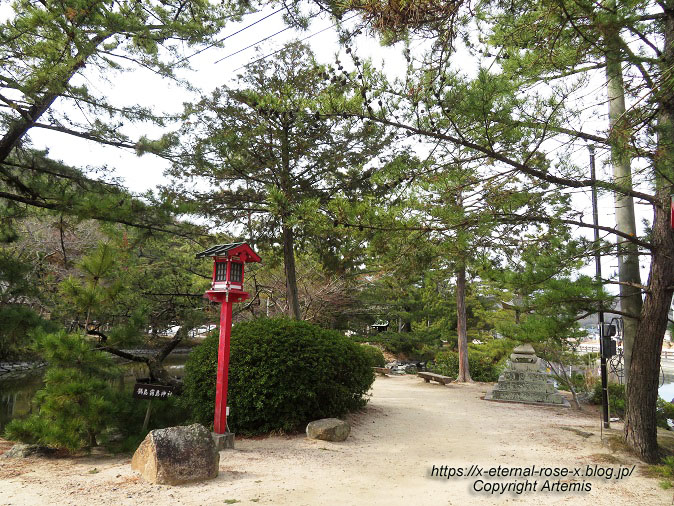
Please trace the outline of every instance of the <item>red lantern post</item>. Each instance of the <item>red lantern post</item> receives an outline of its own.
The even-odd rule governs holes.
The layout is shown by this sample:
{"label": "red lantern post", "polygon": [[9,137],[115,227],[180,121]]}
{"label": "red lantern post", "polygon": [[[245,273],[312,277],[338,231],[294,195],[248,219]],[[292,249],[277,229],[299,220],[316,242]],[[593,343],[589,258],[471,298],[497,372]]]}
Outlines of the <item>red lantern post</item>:
{"label": "red lantern post", "polygon": [[196,258],[213,257],[214,263],[211,289],[204,294],[209,300],[221,303],[220,324],[220,335],[218,353],[218,362],[216,386],[216,396],[214,422],[214,433],[219,434],[227,434],[227,396],[230,347],[230,339],[232,320],[232,304],[248,299],[249,294],[243,290],[244,265],[248,262],[260,262],[261,258],[245,243],[233,243],[214,246],[196,255]]}

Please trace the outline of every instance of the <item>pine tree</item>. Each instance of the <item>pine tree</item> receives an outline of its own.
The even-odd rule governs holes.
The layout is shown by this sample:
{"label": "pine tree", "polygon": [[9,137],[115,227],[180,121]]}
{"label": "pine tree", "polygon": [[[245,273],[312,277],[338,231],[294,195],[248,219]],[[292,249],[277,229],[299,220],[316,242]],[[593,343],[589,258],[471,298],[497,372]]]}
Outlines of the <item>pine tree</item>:
{"label": "pine tree", "polygon": [[101,352],[93,350],[90,344],[81,334],[52,333],[36,336],[36,350],[49,364],[45,377],[45,386],[37,392],[34,400],[35,412],[26,419],[14,419],[6,428],[6,438],[74,451],[96,446],[102,433],[112,424],[112,417],[115,407],[115,394],[110,381],[119,375],[110,358]]}
{"label": "pine tree", "polygon": [[249,241],[270,245],[279,244],[283,254],[289,317],[301,319],[295,264],[295,251],[298,242],[314,242],[318,239],[306,234],[326,212],[329,204],[338,195],[358,192],[372,170],[364,167],[386,148],[389,140],[383,128],[323,113],[324,103],[343,103],[352,99],[346,77],[340,72],[331,75],[325,66],[319,65],[308,47],[296,41],[285,46],[273,60],[262,59],[249,65],[234,88],[223,87],[199,103],[189,105],[185,112],[184,138],[171,135],[166,138],[181,142],[174,157],[177,161],[170,172],[176,179],[176,184],[165,191],[176,201],[187,201],[192,212],[211,218],[219,225],[239,225],[245,228]]}
{"label": "pine tree", "polygon": [[0,133],[0,199],[11,209],[32,206],[84,217],[144,225],[157,216],[151,212],[146,221],[141,214],[148,206],[130,198],[115,184],[100,181],[96,175],[88,175],[50,159],[47,152],[32,149],[29,134],[32,129],[45,129],[97,143],[135,150],[158,152],[161,147],[149,145],[141,139],[131,139],[120,132],[120,127],[126,122],[150,122],[161,124],[165,120],[141,105],[122,107],[110,102],[104,94],[99,94],[86,84],[87,74],[97,68],[106,77],[129,68],[143,68],[172,79],[176,68],[186,65],[186,61],[178,56],[178,45],[208,41],[223,25],[228,17],[236,17],[247,9],[247,3],[216,6],[206,0],[124,0],[116,2],[92,0],[40,1],[18,0],[11,5],[12,12],[0,25]]}

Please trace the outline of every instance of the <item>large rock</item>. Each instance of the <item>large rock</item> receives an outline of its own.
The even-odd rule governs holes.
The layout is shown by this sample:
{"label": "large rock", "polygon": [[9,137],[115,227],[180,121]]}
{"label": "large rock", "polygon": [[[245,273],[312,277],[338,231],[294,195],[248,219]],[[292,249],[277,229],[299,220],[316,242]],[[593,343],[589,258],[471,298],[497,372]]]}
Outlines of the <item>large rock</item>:
{"label": "large rock", "polygon": [[151,431],[137,449],[132,459],[132,469],[139,471],[144,479],[152,483],[173,485],[188,482],[217,478],[219,465],[219,453],[216,448],[210,433],[205,427],[199,424],[194,425],[173,427]]}
{"label": "large rock", "polygon": [[9,450],[0,456],[0,458],[26,458],[35,455],[48,455],[55,452],[55,450],[51,448],[37,445],[29,444],[17,443]]}
{"label": "large rock", "polygon": [[307,437],[326,441],[340,442],[346,440],[346,439],[350,433],[350,426],[347,422],[334,418],[327,418],[308,423],[306,429]]}

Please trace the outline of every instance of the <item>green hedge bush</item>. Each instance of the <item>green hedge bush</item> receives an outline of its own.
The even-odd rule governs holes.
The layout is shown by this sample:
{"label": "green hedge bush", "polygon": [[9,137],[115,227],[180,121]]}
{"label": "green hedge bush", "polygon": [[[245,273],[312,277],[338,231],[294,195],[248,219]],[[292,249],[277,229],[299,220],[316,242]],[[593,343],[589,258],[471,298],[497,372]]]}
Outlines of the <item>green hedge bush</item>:
{"label": "green hedge bush", "polygon": [[[570,378],[572,384],[576,393],[579,393],[587,391],[586,378],[584,374],[576,372],[573,372]],[[558,390],[570,391],[570,388],[566,381],[564,377],[555,375]]]}
{"label": "green hedge bush", "polygon": [[[469,370],[472,380],[486,382],[496,382],[505,365],[507,359],[517,343],[508,339],[494,339],[482,344],[474,344],[470,343],[468,351]],[[439,352],[435,358],[435,364],[430,367],[433,372],[451,377],[458,376],[459,363],[458,352],[449,350]]]}
{"label": "green hedge bush", "polygon": [[[469,349],[468,356],[470,377],[475,381],[488,382],[496,382],[502,369],[499,364],[495,363],[484,354],[477,351]],[[459,367],[459,356],[458,352],[450,351],[443,351],[436,354],[435,363],[431,368],[432,371],[445,376],[454,377],[458,377]]]}
{"label": "green hedge bush", "polygon": [[[625,416],[626,399],[625,385],[614,383],[609,383],[608,386],[609,411],[611,416],[616,416],[622,418]],[[602,401],[602,389],[601,382],[597,382],[594,387],[592,394],[589,400],[592,404],[601,405]]]}
{"label": "green hedge bush", "polygon": [[361,344],[362,351],[367,355],[371,362],[372,367],[384,367],[386,364],[386,360],[381,350],[373,346],[365,344]]}
{"label": "green hedge bush", "polygon": [[[626,389],[625,385],[610,383],[608,385],[609,415],[624,418],[626,409]],[[656,403],[656,426],[670,430],[669,420],[674,421],[674,405],[658,396]],[[602,399],[602,391],[601,382],[597,382],[594,386],[590,400],[591,404],[601,405]]]}
{"label": "green hedge bush", "polygon": [[[349,411],[361,408],[367,403],[366,396],[374,380],[370,357],[363,347],[338,333],[304,322],[283,318],[279,319],[259,319],[237,324],[231,332],[228,403],[231,408],[228,423],[231,430],[244,434],[257,434],[275,431],[295,431],[311,420],[327,417],[338,417]],[[184,384],[181,403],[190,410],[193,420],[208,426],[213,425],[218,339],[218,335],[211,335],[190,353],[185,367]]]}

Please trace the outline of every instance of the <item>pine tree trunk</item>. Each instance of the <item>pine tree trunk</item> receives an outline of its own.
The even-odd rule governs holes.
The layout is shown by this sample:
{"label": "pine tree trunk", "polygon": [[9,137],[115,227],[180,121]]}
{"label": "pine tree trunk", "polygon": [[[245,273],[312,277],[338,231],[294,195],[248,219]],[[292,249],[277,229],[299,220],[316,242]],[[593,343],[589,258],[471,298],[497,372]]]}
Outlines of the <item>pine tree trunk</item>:
{"label": "pine tree trunk", "polygon": [[288,307],[288,315],[297,320],[301,320],[301,314],[298,296],[294,250],[294,235],[291,227],[284,223],[282,232],[283,238],[283,253],[286,282],[286,295]]}
{"label": "pine tree trunk", "polygon": [[[616,184],[627,190],[632,190],[631,164],[628,152],[629,146],[625,145],[625,141],[628,137],[622,134],[624,128],[625,110],[624,85],[620,58],[619,33],[613,30],[607,34],[606,72],[607,76],[607,89],[609,104],[609,117],[611,156],[614,180]],[[618,237],[617,248],[619,282],[641,285],[639,267],[638,246]],[[636,237],[636,226],[633,197],[615,191],[614,196],[614,204],[616,216],[616,229]],[[620,288],[620,309],[626,313],[636,315],[641,314],[642,302],[641,289],[621,283]],[[629,382],[629,369],[638,322],[636,318],[623,317],[624,325],[623,345],[624,349],[625,382]]]}
{"label": "pine tree trunk", "polygon": [[656,409],[659,382],[661,349],[667,324],[667,319],[671,305],[674,280],[674,235],[669,225],[668,209],[664,205],[656,208],[653,236],[654,249],[651,261],[649,291],[645,298],[633,350],[630,374],[633,379],[627,386],[627,405],[625,423],[625,440],[645,462],[656,463],[659,459],[657,442]]}
{"label": "pine tree trunk", "polygon": [[[409,333],[413,332],[412,331],[412,325],[411,320],[407,319],[404,319],[402,325],[402,332]],[[409,315],[411,312],[411,308],[407,307],[403,307],[404,311]]]}
{"label": "pine tree trunk", "polygon": [[[645,297],[633,348],[630,372],[632,379],[627,387],[627,404],[625,424],[625,439],[629,446],[646,462],[655,463],[659,461],[656,420],[656,404],[659,381],[661,350],[674,290],[674,234],[670,222],[670,201],[674,186],[671,182],[674,178],[674,91],[669,87],[664,87],[659,98],[659,110],[657,130],[658,139],[657,156],[654,160],[655,168],[657,205],[655,209],[652,233],[652,252],[649,279],[649,290]],[[668,73],[674,63],[674,19],[670,14],[664,21],[664,48],[662,56],[662,70]]]}
{"label": "pine tree trunk", "polygon": [[[286,293],[288,316],[297,320],[301,320],[301,314],[298,296],[294,249],[294,233],[291,226],[287,221],[289,217],[289,209],[285,208],[282,215],[282,232],[283,254],[286,283]],[[292,190],[291,172],[290,151],[290,141],[291,123],[284,114],[282,125],[281,150],[281,160],[282,164],[280,178],[280,187],[287,199],[286,206],[290,205]]]}
{"label": "pine tree trunk", "polygon": [[466,289],[466,271],[465,264],[460,263],[456,271],[457,279],[456,289],[457,309],[457,326],[458,342],[459,364],[459,373],[457,379],[458,382],[472,382],[469,370],[468,352],[467,345],[467,334],[466,311],[465,299]]}

